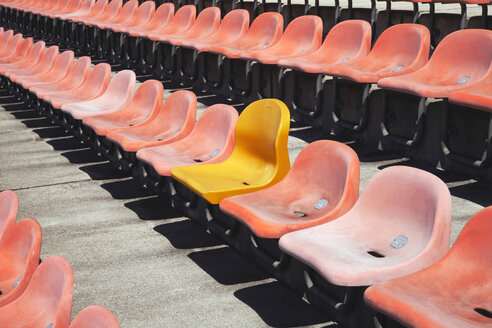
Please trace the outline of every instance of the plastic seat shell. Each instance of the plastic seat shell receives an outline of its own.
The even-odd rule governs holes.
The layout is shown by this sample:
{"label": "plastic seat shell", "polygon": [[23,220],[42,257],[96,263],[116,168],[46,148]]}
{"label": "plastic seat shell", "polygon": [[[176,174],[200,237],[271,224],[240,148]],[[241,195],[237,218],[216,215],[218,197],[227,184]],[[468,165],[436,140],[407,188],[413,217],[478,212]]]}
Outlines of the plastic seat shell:
{"label": "plastic seat shell", "polygon": [[93,305],[85,308],[76,315],[69,327],[70,328],[119,328],[120,326],[117,319],[107,308],[100,306]]}
{"label": "plastic seat shell", "polygon": [[0,247],[2,246],[9,234],[12,230],[14,226],[16,221],[19,202],[17,194],[13,191],[7,190],[0,193]]}
{"label": "plastic seat shell", "polygon": [[487,84],[465,89],[451,93],[449,97],[449,102],[463,106],[465,106],[484,111],[492,113],[492,83]]}
{"label": "plastic seat shell", "polygon": [[290,113],[285,104],[279,100],[273,99],[263,99],[254,102],[245,108],[237,121],[235,135],[235,147],[230,157],[222,163],[179,167],[173,168],[171,172],[173,178],[177,180],[212,204],[219,204],[222,199],[235,195],[251,192],[265,188],[278,182],[286,175],[290,168],[287,146],[287,141],[290,123]]}
{"label": "plastic seat shell", "polygon": [[451,215],[451,198],[448,188],[439,178],[425,171],[410,167],[394,166],[382,170],[372,177],[363,191],[354,207],[344,215],[333,221],[314,227],[289,233],[280,238],[279,245],[283,251],[312,267],[325,279],[332,284],[340,286],[367,286],[416,272],[438,261],[445,255],[449,246]]}
{"label": "plastic seat shell", "polygon": [[492,205],[475,214],[465,225],[453,246],[442,260],[425,269],[406,276],[374,285],[368,288],[365,293],[365,300],[368,305],[408,327],[433,327],[437,328],[454,327],[467,328],[492,326],[491,318],[480,314],[476,309],[492,312],[492,252],[490,252],[490,237],[492,233]]}
{"label": "plastic seat shell", "polygon": [[[326,140],[321,140],[309,144],[301,151],[288,174],[278,183],[268,188],[245,194],[226,198],[219,203],[221,210],[231,216],[247,225],[256,236],[263,238],[279,238],[286,233],[310,227],[331,221],[346,213],[355,203],[358,197],[359,187],[360,166],[358,156],[350,147],[338,142]],[[321,200],[325,200],[329,203],[323,208],[318,209],[314,206]]]}

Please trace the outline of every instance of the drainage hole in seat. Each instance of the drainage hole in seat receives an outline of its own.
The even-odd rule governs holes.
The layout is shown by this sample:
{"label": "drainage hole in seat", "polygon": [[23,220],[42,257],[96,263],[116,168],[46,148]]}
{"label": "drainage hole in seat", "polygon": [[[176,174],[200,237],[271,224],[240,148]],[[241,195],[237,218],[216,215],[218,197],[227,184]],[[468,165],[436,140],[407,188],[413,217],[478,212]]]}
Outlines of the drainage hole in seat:
{"label": "drainage hole in seat", "polygon": [[368,254],[377,258],[382,258],[386,256],[376,251],[367,251]]}
{"label": "drainage hole in seat", "polygon": [[194,159],[192,160],[199,163],[203,162],[201,159]]}
{"label": "drainage hole in seat", "polygon": [[474,308],[474,311],[480,314],[481,315],[486,317],[492,319],[492,312],[482,308]]}
{"label": "drainage hole in seat", "polygon": [[306,213],[299,211],[294,211],[294,214],[299,217],[307,217],[308,215]]}
{"label": "drainage hole in seat", "polygon": [[246,182],[242,182],[243,185],[249,186],[250,184]]}

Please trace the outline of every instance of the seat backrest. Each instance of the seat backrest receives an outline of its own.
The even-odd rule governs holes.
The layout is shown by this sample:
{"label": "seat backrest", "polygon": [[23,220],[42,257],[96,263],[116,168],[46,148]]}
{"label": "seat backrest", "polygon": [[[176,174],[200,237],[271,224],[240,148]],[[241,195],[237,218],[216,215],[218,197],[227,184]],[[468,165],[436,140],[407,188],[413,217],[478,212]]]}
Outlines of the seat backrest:
{"label": "seat backrest", "polygon": [[0,247],[5,241],[14,226],[16,221],[19,202],[17,194],[13,191],[7,190],[0,193]]}
{"label": "seat backrest", "polygon": [[132,21],[127,23],[132,26],[140,26],[148,22],[152,16],[155,12],[155,2],[153,1],[145,1],[136,9],[131,20]]}
{"label": "seat backrest", "polygon": [[21,58],[25,56],[31,48],[33,44],[33,38],[30,37],[23,40],[19,45],[15,53],[18,58]]}
{"label": "seat backrest", "polygon": [[122,5],[122,0],[111,0],[108,4],[100,14],[100,15],[94,18],[99,21],[110,21],[116,17],[119,13],[121,9]]}
{"label": "seat backrest", "polygon": [[7,304],[20,296],[27,287],[38,265],[40,256],[42,239],[42,232],[41,227],[36,220],[30,218],[19,221],[12,230],[1,249],[3,254],[9,254],[12,265],[20,266],[12,272],[20,274],[16,278],[12,291],[0,299],[0,306]]}
{"label": "seat backrest", "polygon": [[31,47],[28,53],[23,61],[23,67],[28,67],[36,63],[40,58],[42,54],[45,50],[45,42],[43,41],[38,41]]}
{"label": "seat backrest", "polygon": [[168,25],[172,21],[174,14],[174,3],[164,3],[157,8],[155,12],[150,19],[148,23],[146,23],[144,27],[148,30],[152,30],[160,28],[160,27]]}
{"label": "seat backrest", "polygon": [[74,52],[70,50],[67,50],[62,53],[57,57],[53,63],[53,65],[50,70],[50,73],[54,74],[60,77],[63,76],[74,62]]}
{"label": "seat backrest", "polygon": [[468,29],[454,32],[446,36],[438,45],[429,61],[423,69],[437,71],[443,80],[447,80],[451,76],[453,80],[465,86],[473,83],[482,78],[486,75],[490,74],[492,59],[492,31],[479,29]]}
{"label": "seat backrest", "polygon": [[113,103],[115,100],[119,103],[128,103],[132,99],[135,92],[136,80],[136,76],[134,72],[130,70],[122,70],[115,75],[111,80],[106,90],[98,99],[92,101],[101,101],[105,102],[109,100]]}
{"label": "seat backrest", "polygon": [[268,12],[260,15],[253,21],[245,37],[241,38],[234,46],[241,49],[247,49],[260,45],[265,47],[277,43],[281,38],[283,34],[283,17],[280,13],[272,12]]}
{"label": "seat backrest", "polygon": [[[397,254],[410,258],[428,250],[433,254],[429,259],[439,260],[447,251],[449,246],[451,215],[451,199],[449,190],[444,182],[432,174],[419,169],[403,166],[393,166],[381,170],[372,177],[361,194],[358,201],[349,213],[350,219],[357,221],[355,229],[367,229],[371,227],[378,227],[377,233],[370,237],[376,249],[386,255]],[[390,247],[392,241],[400,236],[404,236],[407,242],[404,248]]]}
{"label": "seat backrest", "polygon": [[36,64],[36,73],[43,73],[50,69],[58,56],[59,52],[59,50],[58,46],[52,46],[48,48],[40,55],[39,59]]}
{"label": "seat backrest", "polygon": [[196,7],[192,5],[185,5],[180,8],[175,14],[170,25],[167,26],[174,31],[183,31],[187,29],[194,24],[196,17]]}
{"label": "seat backrest", "polygon": [[[290,124],[290,113],[287,107],[282,101],[275,99],[263,99],[254,102],[247,106],[240,115],[236,125],[235,138],[235,147],[230,159],[237,157],[244,158],[243,153],[255,155],[247,157],[254,161],[259,161],[268,165],[274,170],[272,183],[278,182],[286,175],[290,168],[290,163],[288,153],[287,142]],[[271,174],[267,167],[264,167],[265,174]]]}
{"label": "seat backrest", "polygon": [[228,43],[233,41],[245,35],[249,28],[249,12],[244,9],[236,9],[227,13],[223,19],[217,31],[214,35],[214,41],[222,43]]}
{"label": "seat backrest", "polygon": [[189,129],[190,132],[195,124],[197,108],[197,101],[196,96],[193,92],[185,90],[181,90],[171,94],[163,103],[161,109],[151,116],[148,121],[154,122],[154,124],[159,125],[164,133],[171,131],[179,132],[184,129]]}
{"label": "seat backrest", "polygon": [[95,5],[95,0],[84,0],[81,5],[79,9],[79,13],[82,14],[89,13]]}
{"label": "seat backrest", "polygon": [[198,14],[194,23],[190,29],[186,31],[186,35],[191,37],[196,36],[203,35],[207,35],[216,31],[220,25],[221,17],[221,13],[219,7],[207,7]]}
{"label": "seat backrest", "polygon": [[67,88],[72,88],[77,86],[84,81],[87,77],[90,71],[91,67],[91,58],[87,56],[81,57],[72,64],[69,70],[69,74],[66,79],[63,80],[63,86]]}
{"label": "seat backrest", "polygon": [[5,325],[9,326],[15,323],[14,326],[23,327],[47,327],[51,325],[54,327],[68,327],[70,320],[74,286],[73,277],[73,272],[70,264],[64,257],[54,255],[47,258],[39,265],[34,273],[28,286],[24,293],[14,301],[0,308],[0,318]]}
{"label": "seat backrest", "polygon": [[327,62],[347,62],[357,60],[362,58],[368,54],[371,48],[371,44],[372,32],[370,24],[366,21],[362,20],[346,20],[335,25],[328,33],[319,51],[325,53],[331,60],[327,58]]}
{"label": "seat backrest", "polygon": [[87,307],[77,314],[68,328],[119,328],[120,326],[118,322],[116,317],[107,309],[101,306],[94,305]]}
{"label": "seat backrest", "polygon": [[128,0],[123,6],[119,12],[111,21],[113,23],[122,23],[132,18],[133,15],[135,11],[138,7],[138,0]]}
{"label": "seat backrest", "polygon": [[90,71],[85,81],[81,87],[84,93],[90,95],[94,97],[99,95],[106,90],[111,80],[111,66],[107,63],[99,63]]}
{"label": "seat backrest", "polygon": [[140,117],[144,112],[148,118],[155,112],[159,110],[162,105],[163,101],[163,95],[164,91],[163,86],[161,82],[156,80],[147,80],[138,87],[133,98],[129,105],[119,113],[124,113],[130,124],[133,117]]}
{"label": "seat backrest", "polygon": [[385,67],[394,62],[394,71],[406,69],[411,66],[422,67],[428,60],[428,56],[430,48],[430,33],[427,27],[417,24],[397,24],[388,28],[379,36],[370,52],[365,58],[358,62],[359,66],[363,67],[368,65]]}
{"label": "seat backrest", "polygon": [[103,13],[108,5],[108,0],[97,0],[97,1],[91,9],[92,10],[88,13],[87,18],[93,18],[97,17]]}
{"label": "seat backrest", "polygon": [[10,39],[13,35],[13,31],[12,30],[8,30],[1,35],[0,40],[0,46],[1,48],[5,47]]}
{"label": "seat backrest", "polygon": [[11,53],[15,52],[15,51],[22,41],[22,34],[17,34],[10,38],[9,38],[7,43],[4,49]]}
{"label": "seat backrest", "polygon": [[294,19],[286,28],[280,41],[276,45],[272,46],[279,49],[285,49],[290,52],[294,52],[299,55],[310,52],[319,48],[322,42],[323,24],[321,19],[319,16],[309,15],[305,15]]}

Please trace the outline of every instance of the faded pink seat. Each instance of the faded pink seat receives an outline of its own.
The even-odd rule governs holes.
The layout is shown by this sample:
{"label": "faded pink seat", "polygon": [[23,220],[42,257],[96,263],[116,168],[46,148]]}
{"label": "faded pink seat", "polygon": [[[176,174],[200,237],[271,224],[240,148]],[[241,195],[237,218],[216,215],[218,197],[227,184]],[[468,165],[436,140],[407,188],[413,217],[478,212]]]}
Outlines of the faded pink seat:
{"label": "faded pink seat", "polygon": [[138,7],[138,0],[130,0],[125,3],[116,16],[109,20],[96,22],[95,25],[100,29],[111,29],[120,25],[120,24],[124,24],[131,19],[135,11]]}
{"label": "faded pink seat", "polygon": [[140,149],[137,153],[137,159],[151,166],[160,176],[170,176],[172,168],[179,166],[185,166],[205,164],[220,163],[229,157],[234,147],[235,133],[235,128],[238,117],[236,109],[229,105],[217,104],[206,109],[201,115],[196,125],[190,134],[184,138],[176,142],[164,145]]}
{"label": "faded pink seat", "polygon": [[119,13],[121,9],[122,5],[122,0],[111,0],[98,15],[89,17],[86,17],[80,21],[86,25],[96,25],[100,22],[108,22],[115,18]]}
{"label": "faded pink seat", "polygon": [[15,191],[7,190],[0,193],[0,247],[2,246],[9,234],[12,230],[15,225],[19,203],[18,197]]}
{"label": "faded pink seat", "polygon": [[415,71],[419,69],[427,63],[429,54],[430,44],[430,33],[426,26],[416,24],[397,24],[386,29],[379,37],[376,41],[372,49],[367,56],[355,62],[330,65],[326,66],[320,73],[339,77],[360,83],[375,83],[385,77],[401,75]]}
{"label": "faded pink seat", "polygon": [[174,3],[164,3],[157,8],[155,12],[147,23],[141,26],[133,27],[129,27],[127,31],[129,35],[134,37],[141,36],[145,36],[149,34],[153,31],[164,27],[170,24],[173,18],[174,14]]}
{"label": "faded pink seat", "polygon": [[64,258],[56,255],[47,258],[37,268],[26,290],[20,297],[8,304],[0,308],[0,321],[4,327],[15,328],[45,328],[49,327],[58,328],[67,328],[70,322],[74,284],[73,273],[70,263]]}
{"label": "faded pink seat", "polygon": [[168,35],[177,35],[184,32],[192,27],[195,22],[196,16],[196,7],[192,5],[185,5],[180,8],[176,12],[170,24],[167,24],[156,30],[154,30],[150,33],[144,36],[142,36],[153,41],[159,41],[161,37]]}
{"label": "faded pink seat", "polygon": [[194,93],[186,90],[180,90],[170,95],[165,101],[160,110],[156,111],[145,121],[130,127],[116,129],[107,134],[107,138],[111,141],[119,145],[124,151],[131,152],[136,152],[141,148],[161,145],[171,143],[179,140],[189,135],[193,128],[195,123],[197,107],[197,100]]}
{"label": "faded pink seat", "polygon": [[370,180],[352,209],[336,220],[314,227],[286,234],[279,240],[279,245],[282,250],[313,268],[325,279],[333,285],[353,287],[370,285],[416,272],[440,260],[446,253],[449,246],[451,215],[451,197],[447,187],[438,177],[419,169],[400,166],[395,166],[381,170]]}
{"label": "faded pink seat", "polygon": [[128,32],[128,29],[142,26],[147,23],[154,13],[155,11],[155,1],[145,1],[135,10],[132,16],[128,19],[116,25],[111,25],[109,28],[116,32]]}
{"label": "faded pink seat", "polygon": [[105,136],[111,131],[118,128],[133,126],[143,122],[151,116],[155,112],[159,110],[162,106],[164,89],[162,83],[156,80],[147,80],[137,89],[133,98],[129,105],[121,110],[116,112],[105,114],[99,114],[94,116],[90,116],[83,119],[83,124],[90,127],[98,136]]}
{"label": "faded pink seat", "polygon": [[45,46],[45,41],[38,41],[32,46],[24,57],[18,61],[9,63],[0,63],[0,74],[4,75],[8,72],[13,70],[17,70],[29,67],[33,65],[39,60],[39,56],[44,52]]}
{"label": "faded pink seat", "polygon": [[492,31],[486,30],[475,30],[471,29],[457,31],[446,36],[438,45],[428,63],[420,69],[412,73],[390,78],[385,78],[378,81],[378,85],[383,88],[411,94],[428,98],[447,98],[452,92],[482,84],[492,82]]}
{"label": "faded pink seat", "polygon": [[408,327],[425,328],[423,327],[442,328],[454,327],[465,328],[492,327],[492,253],[490,249],[490,243],[492,231],[492,205],[475,214],[467,223],[461,232],[452,248],[442,260],[425,269],[400,278],[376,284],[368,288],[365,293],[365,300],[368,305]]}
{"label": "faded pink seat", "polygon": [[105,113],[116,112],[126,107],[130,102],[134,95],[136,82],[136,76],[134,72],[130,70],[124,70],[117,73],[111,80],[106,90],[101,95],[96,98],[83,102],[72,103],[63,105],[61,109],[65,112],[70,114],[74,118],[80,120],[88,116],[90,116]]}
{"label": "faded pink seat", "polygon": [[107,309],[105,307],[93,305],[86,308],[79,312],[73,320],[69,327],[70,328],[120,328],[117,318]]}
{"label": "faded pink seat", "polygon": [[82,84],[75,88],[68,91],[55,92],[43,95],[42,99],[51,103],[52,106],[57,109],[61,109],[63,105],[72,103],[85,102],[100,96],[107,88],[111,80],[111,66],[106,63],[99,63],[89,73],[87,77]]}
{"label": "faded pink seat", "polygon": [[54,61],[51,67],[46,71],[42,73],[27,77],[27,76],[17,79],[17,83],[22,85],[23,89],[28,89],[35,86],[56,82],[62,79],[67,73],[74,61],[74,51],[65,51],[58,56]]}
{"label": "faded pink seat", "polygon": [[59,14],[55,17],[65,20],[69,20],[74,17],[80,17],[85,15],[91,12],[91,11],[94,7],[96,2],[96,0],[82,0],[82,2],[80,6],[77,10],[63,14]]}
{"label": "faded pink seat", "polygon": [[27,67],[21,67],[13,69],[9,69],[4,75],[8,77],[12,82],[16,82],[18,79],[27,78],[37,74],[42,74],[48,71],[51,67],[53,63],[58,56],[59,51],[58,46],[52,46],[43,50],[38,59],[35,63]]}
{"label": "faded pink seat", "polygon": [[449,102],[452,103],[492,113],[492,82],[487,84],[481,85],[475,87],[469,88],[454,92],[449,96]]}
{"label": "faded pink seat", "polygon": [[314,226],[331,221],[346,213],[354,205],[358,197],[360,168],[358,156],[350,147],[338,142],[326,140],[320,140],[312,143],[305,147],[298,156],[291,169],[284,179],[271,187],[246,194],[229,197],[221,201],[220,206],[221,210],[236,219],[244,223],[257,236],[263,238],[279,238],[286,233]]}
{"label": "faded pink seat", "polygon": [[278,65],[284,67],[288,67],[309,73],[321,73],[326,65],[341,63],[350,63],[356,61],[365,57],[370,50],[371,46],[371,27],[368,22],[361,20],[347,20],[336,24],[329,32],[320,48],[315,52],[305,56],[302,55],[279,60]]}
{"label": "faded pink seat", "polygon": [[11,63],[16,62],[24,58],[30,49],[33,43],[33,39],[31,38],[26,38],[17,44],[17,45],[10,53],[3,55],[1,55],[0,60],[0,64],[7,64]]}
{"label": "faded pink seat", "polygon": [[267,12],[259,15],[252,23],[245,36],[231,43],[210,45],[208,51],[222,54],[230,58],[239,58],[242,52],[246,50],[256,50],[268,47],[278,42],[281,38],[283,34],[283,17],[280,13],[272,12]]}
{"label": "faded pink seat", "polygon": [[301,54],[307,55],[319,49],[322,39],[323,24],[320,17],[312,15],[305,15],[296,18],[290,23],[285,30],[281,39],[275,44],[265,48],[255,50],[245,51],[241,54],[240,58],[248,60],[255,60],[265,64],[276,64],[280,59],[297,56]]}
{"label": "faded pink seat", "polygon": [[108,4],[108,0],[97,0],[95,3],[87,13],[78,15],[79,16],[71,16],[69,19],[73,22],[83,22],[86,18],[96,17],[102,14],[106,8]]}
{"label": "faded pink seat", "polygon": [[0,248],[0,307],[1,307],[17,299],[26,289],[39,263],[42,238],[42,234],[41,227],[37,221],[33,219],[23,219],[14,226],[3,244]]}

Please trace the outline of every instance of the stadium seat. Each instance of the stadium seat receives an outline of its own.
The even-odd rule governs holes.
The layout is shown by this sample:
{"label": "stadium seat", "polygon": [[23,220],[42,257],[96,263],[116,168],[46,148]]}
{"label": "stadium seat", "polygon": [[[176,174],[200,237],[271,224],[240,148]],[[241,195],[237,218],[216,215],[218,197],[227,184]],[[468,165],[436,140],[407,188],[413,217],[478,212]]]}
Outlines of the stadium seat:
{"label": "stadium seat", "polygon": [[196,125],[190,134],[181,140],[165,145],[140,149],[136,155],[139,162],[134,171],[134,175],[148,188],[158,193],[167,190],[172,168],[180,166],[186,166],[219,163],[227,159],[230,155],[234,147],[234,136],[236,124],[238,117],[236,109],[229,105],[217,104],[206,109],[201,115]]}
{"label": "stadium seat", "polygon": [[[417,119],[414,128],[415,132],[411,138],[392,131],[385,121],[382,126],[383,134],[389,137],[392,142],[414,147],[420,143],[424,136],[424,120],[428,105],[427,98],[448,98],[452,92],[482,84],[492,82],[492,32],[487,30],[475,30],[471,29],[458,31],[450,34],[439,43],[428,63],[420,69],[412,73],[401,76],[381,79],[377,84],[384,89],[408,94],[418,97],[420,102],[415,110],[417,114]],[[392,123],[394,127],[397,123]]]}
{"label": "stadium seat", "polygon": [[20,47],[23,42],[22,38],[22,34],[16,34],[8,39],[8,41],[4,47],[0,50],[0,58],[7,58],[13,55],[16,51],[18,47]]}
{"label": "stadium seat", "polygon": [[265,48],[277,43],[281,38],[283,34],[283,18],[280,13],[268,12],[260,15],[253,21],[245,36],[233,42],[225,44],[217,44],[209,46],[207,51],[224,55],[229,58],[239,58],[241,53],[246,50],[251,50]]}
{"label": "stadium seat", "polygon": [[302,55],[279,60],[278,64],[279,66],[292,68],[307,73],[318,73],[322,72],[325,66],[340,63],[344,63],[348,64],[361,59],[366,56],[370,49],[371,45],[371,28],[368,22],[361,20],[347,20],[339,23],[332,28],[329,32],[320,48],[316,51],[308,55]]}
{"label": "stadium seat", "polygon": [[158,111],[154,111],[148,119],[141,123],[131,126],[110,131],[105,137],[114,144],[107,156],[122,169],[131,168],[136,158],[135,154],[140,148],[162,145],[174,142],[180,140],[189,135],[195,124],[197,108],[197,99],[193,92],[185,90],[180,90],[170,95]]}
{"label": "stadium seat", "polygon": [[76,10],[62,14],[57,14],[56,17],[61,19],[66,20],[76,17],[81,17],[85,15],[89,14],[94,7],[96,2],[96,0],[82,0],[81,3],[80,7]]}
{"label": "stadium seat", "polygon": [[33,39],[31,38],[27,38],[20,42],[19,44],[12,53],[0,57],[0,65],[3,65],[12,63],[17,62],[24,58],[27,54],[31,48],[33,44]]}
{"label": "stadium seat", "polygon": [[54,62],[58,56],[58,46],[52,46],[48,48],[45,48],[38,58],[34,64],[27,67],[21,67],[14,69],[9,69],[4,75],[9,78],[11,82],[15,82],[19,79],[28,78],[34,75],[39,75],[44,73],[48,71],[52,66]]}
{"label": "stadium seat", "polygon": [[93,305],[85,308],[77,314],[71,323],[69,328],[120,328],[117,318],[107,309],[105,307]]}
{"label": "stadium seat", "polygon": [[10,63],[0,63],[0,74],[5,76],[7,72],[13,70],[18,70],[23,68],[27,68],[35,64],[39,59],[41,54],[45,48],[45,41],[38,41],[30,48],[27,54],[23,58],[18,61]]}
{"label": "stadium seat", "polygon": [[368,305],[405,326],[410,327],[433,327],[437,328],[454,327],[491,327],[492,285],[490,278],[492,274],[492,254],[490,250],[490,236],[492,232],[492,207],[487,207],[476,214],[469,220],[461,232],[453,246],[442,260],[431,266],[413,274],[373,285],[365,291],[365,300]]}
{"label": "stadium seat", "polygon": [[163,26],[157,30],[153,30],[152,33],[147,34],[145,38],[155,41],[159,41],[161,36],[166,35],[173,35],[182,33],[190,28],[194,24],[196,16],[196,7],[192,5],[187,5],[180,8],[176,12],[170,24]]}
{"label": "stadium seat", "polygon": [[312,143],[305,147],[298,156],[291,169],[284,179],[271,187],[246,194],[226,198],[220,202],[220,209],[227,214],[243,223],[257,236],[261,238],[272,238],[277,239],[287,233],[331,221],[346,213],[356,202],[359,190],[359,161],[357,155],[350,147],[338,142],[326,140],[320,140]]}
{"label": "stadium seat", "polygon": [[236,124],[235,139],[235,147],[230,157],[221,163],[192,166],[176,167],[171,170],[172,178],[178,181],[210,203],[218,205],[223,198],[250,192],[265,188],[278,182],[286,175],[290,168],[287,146],[287,140],[290,122],[290,117],[288,109],[281,101],[274,99],[262,99],[251,104],[243,110]]}
{"label": "stadium seat", "polygon": [[101,148],[101,138],[103,138],[111,131],[118,128],[133,126],[143,122],[151,116],[155,112],[161,108],[162,104],[164,90],[161,82],[154,80],[147,80],[137,89],[134,96],[129,105],[119,111],[106,114],[100,114],[93,116],[89,116],[83,119],[83,125],[93,131],[91,132],[90,140],[96,149]]}
{"label": "stadium seat", "polygon": [[492,112],[492,83],[486,83],[488,84],[483,84],[473,87],[463,89],[458,91],[452,92],[449,96],[449,102],[460,105],[469,107],[488,112]]}
{"label": "stadium seat", "polygon": [[301,54],[307,55],[319,49],[322,39],[322,21],[320,17],[311,15],[306,15],[294,19],[287,27],[282,37],[279,42],[268,47],[256,50],[245,51],[241,54],[240,58],[248,60],[253,60],[258,61],[264,64],[276,64],[280,59],[297,56]]}
{"label": "stadium seat", "polygon": [[41,227],[37,221],[33,219],[23,219],[14,226],[3,244],[0,248],[0,307],[6,305],[19,297],[27,287],[33,274],[38,266],[40,255],[42,239],[42,234]]}
{"label": "stadium seat", "polygon": [[17,217],[17,213],[19,202],[17,195],[14,191],[7,190],[0,193],[0,247],[1,247],[14,227]]}
{"label": "stadium seat", "polygon": [[[440,260],[447,251],[449,246],[451,215],[451,200],[450,193],[445,183],[435,176],[424,171],[410,167],[394,166],[382,170],[371,178],[353,208],[344,215],[333,221],[314,227],[289,233],[280,238],[279,245],[284,252],[315,270],[328,284],[328,291],[322,294],[329,299],[330,290],[344,287],[359,290],[363,287],[416,272]],[[339,311],[348,310],[355,301],[357,312],[363,307],[362,295],[354,291],[352,299],[343,300],[340,306],[333,307]],[[349,311],[344,315],[356,319],[362,319],[360,315],[355,316]]]}
{"label": "stadium seat", "polygon": [[136,80],[136,76],[134,72],[129,70],[124,70],[117,73],[111,80],[106,90],[99,96],[88,101],[72,103],[63,105],[61,109],[66,113],[70,114],[75,120],[81,120],[85,117],[104,113],[116,112],[126,107],[132,99],[135,91]]}
{"label": "stadium seat", "polygon": [[51,93],[43,96],[43,100],[50,104],[53,110],[55,111],[50,114],[60,114],[58,110],[62,108],[62,106],[67,104],[88,101],[100,96],[107,88],[111,80],[111,66],[106,63],[99,63],[89,73],[87,77],[81,85],[71,90]]}
{"label": "stadium seat", "polygon": [[122,5],[122,0],[111,0],[104,8],[103,10],[96,15],[92,15],[88,17],[81,19],[81,22],[85,25],[94,25],[100,22],[108,22],[117,16],[121,9]]}
{"label": "stadium seat", "polygon": [[67,260],[60,256],[51,256],[44,260],[38,267],[34,273],[28,286],[24,293],[18,298],[10,303],[0,308],[0,320],[5,327],[14,328],[34,328],[45,327],[61,328],[68,327],[70,320],[74,285],[72,268]]}

